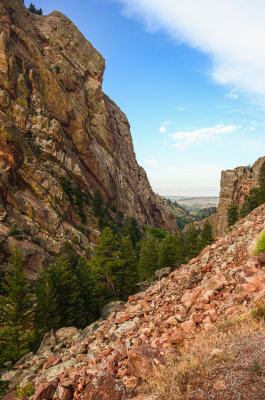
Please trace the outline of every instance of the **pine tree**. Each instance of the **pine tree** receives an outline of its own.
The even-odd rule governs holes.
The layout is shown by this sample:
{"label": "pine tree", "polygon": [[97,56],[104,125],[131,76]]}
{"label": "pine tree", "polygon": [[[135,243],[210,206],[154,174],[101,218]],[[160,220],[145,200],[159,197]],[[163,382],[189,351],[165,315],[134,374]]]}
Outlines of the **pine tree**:
{"label": "pine tree", "polygon": [[32,12],[32,13],[36,13],[36,9],[35,5],[31,2],[28,8],[28,10]]}
{"label": "pine tree", "polygon": [[259,201],[258,199],[259,205],[260,205],[265,203],[265,161],[264,161],[261,166],[259,171],[258,180],[260,192]]}
{"label": "pine tree", "polygon": [[212,227],[208,220],[209,219],[207,219],[204,224],[202,229],[199,235],[198,242],[198,246],[200,252],[204,247],[205,247],[210,244],[214,241],[212,233]]}
{"label": "pine tree", "polygon": [[93,209],[95,216],[99,218],[100,217],[103,215],[104,202],[102,196],[101,192],[98,188],[94,193],[93,205]]}
{"label": "pine tree", "polygon": [[136,284],[138,280],[138,274],[136,253],[132,242],[129,236],[121,238],[121,244],[120,248],[121,252],[120,258],[121,260],[121,266],[118,272],[118,282],[119,280],[118,286],[119,298],[122,300],[127,300],[128,295],[134,293],[136,288]]}
{"label": "pine tree", "polygon": [[57,307],[57,296],[56,289],[52,282],[49,269],[44,269],[37,279],[35,285],[34,291],[36,296],[35,316],[34,320],[37,337],[53,328],[60,328],[60,323],[61,317],[59,314]]}
{"label": "pine tree", "polygon": [[81,295],[84,306],[85,311],[85,315],[86,325],[88,325],[94,321],[99,317],[99,308],[98,299],[94,295],[94,288],[96,283],[93,278],[91,267],[89,263],[85,257],[80,257],[76,269],[77,283],[81,290]]}
{"label": "pine tree", "polygon": [[239,217],[238,206],[235,204],[231,204],[228,209],[227,212],[227,216],[228,226],[232,226],[233,225],[237,222]]}
{"label": "pine tree", "polygon": [[151,232],[147,231],[142,241],[139,255],[139,259],[138,266],[139,276],[141,280],[151,280],[157,267],[158,255],[157,248],[157,244],[156,240],[152,234]]}
{"label": "pine tree", "polygon": [[191,259],[197,256],[199,252],[198,245],[198,232],[195,227],[193,223],[183,234],[183,254],[185,262],[187,262]]}
{"label": "pine tree", "polygon": [[101,306],[107,302],[118,298],[119,281],[118,280],[118,272],[122,265],[120,246],[120,241],[118,235],[114,234],[112,230],[108,227],[101,232],[98,245],[95,250],[95,254],[90,263],[94,280],[95,282],[94,295],[98,297],[100,305]]}
{"label": "pine tree", "polygon": [[160,246],[158,256],[158,268],[171,267],[175,267],[176,265],[177,257],[176,238],[169,235],[167,235],[163,240]]}
{"label": "pine tree", "polygon": [[32,296],[29,281],[25,272],[25,265],[22,257],[18,250],[15,248],[11,256],[8,260],[8,265],[5,271],[4,278],[2,285],[4,296],[0,296],[0,320],[1,324],[0,337],[0,358],[2,361],[10,359],[14,361],[18,359],[29,351],[29,345],[32,335],[31,329],[32,327]]}
{"label": "pine tree", "polygon": [[[35,313],[36,317],[35,317],[38,328],[43,329],[46,327],[41,323],[42,319],[49,328],[59,328],[65,326],[74,326],[82,328],[86,325],[86,314],[80,286],[79,287],[78,282],[74,267],[72,267],[68,259],[65,255],[61,255],[54,263],[50,265],[46,272],[41,275],[36,286],[37,305]],[[45,314],[45,309],[47,306],[52,305],[52,308],[46,317]],[[45,294],[43,294],[43,290],[45,290]]]}

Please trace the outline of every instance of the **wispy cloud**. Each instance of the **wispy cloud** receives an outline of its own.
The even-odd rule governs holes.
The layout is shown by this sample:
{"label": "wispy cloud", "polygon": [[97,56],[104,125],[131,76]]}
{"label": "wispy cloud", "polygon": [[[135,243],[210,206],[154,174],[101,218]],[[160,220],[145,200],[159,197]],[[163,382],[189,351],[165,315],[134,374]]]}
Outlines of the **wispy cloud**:
{"label": "wispy cloud", "polygon": [[237,89],[233,89],[230,93],[226,94],[226,98],[227,97],[230,99],[234,100],[238,99],[239,95],[237,91]]}
{"label": "wispy cloud", "polygon": [[184,107],[178,107],[178,111],[186,111],[186,108]]}
{"label": "wispy cloud", "polygon": [[155,168],[159,167],[159,163],[157,159],[144,159],[144,163],[145,165],[150,167]]}
{"label": "wispy cloud", "polygon": [[113,0],[122,3],[124,13],[129,17],[135,17],[141,20],[149,31],[164,30],[178,43],[186,43],[190,46],[210,55],[212,59],[212,76],[219,84],[230,84],[246,92],[260,94],[265,97],[265,41],[261,39],[265,37],[265,0],[189,0],[185,1],[181,0]]}
{"label": "wispy cloud", "polygon": [[219,124],[212,127],[208,127],[190,131],[179,131],[175,133],[171,133],[170,135],[173,139],[178,141],[172,146],[183,150],[202,141],[206,140],[217,135],[224,134],[232,133],[238,130],[238,127],[234,125],[227,125]]}
{"label": "wispy cloud", "polygon": [[160,129],[160,133],[165,133],[167,129],[167,127],[168,127],[173,124],[171,121],[166,121],[168,120],[162,122],[159,131]]}

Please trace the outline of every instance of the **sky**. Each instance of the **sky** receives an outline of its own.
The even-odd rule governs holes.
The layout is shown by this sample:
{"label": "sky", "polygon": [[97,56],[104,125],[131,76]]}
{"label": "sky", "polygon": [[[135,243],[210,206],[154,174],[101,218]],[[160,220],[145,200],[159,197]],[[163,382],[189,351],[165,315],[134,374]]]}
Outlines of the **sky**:
{"label": "sky", "polygon": [[218,196],[219,192],[221,171],[252,163],[265,154],[265,0],[74,0],[37,0],[32,2],[46,14],[56,9],[66,14],[106,60],[106,70],[104,74],[103,89],[128,116],[137,160],[145,169],[153,189],[161,195],[192,196]]}

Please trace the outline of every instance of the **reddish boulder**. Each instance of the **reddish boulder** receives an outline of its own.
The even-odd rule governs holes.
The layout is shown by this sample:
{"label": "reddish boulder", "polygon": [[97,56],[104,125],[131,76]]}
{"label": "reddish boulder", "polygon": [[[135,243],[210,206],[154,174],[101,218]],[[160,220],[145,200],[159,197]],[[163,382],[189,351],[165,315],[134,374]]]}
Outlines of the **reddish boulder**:
{"label": "reddish boulder", "polygon": [[53,366],[58,365],[61,361],[61,359],[59,357],[55,356],[51,356],[51,358],[50,356],[44,365],[44,368],[47,369]]}
{"label": "reddish boulder", "polygon": [[10,392],[6,394],[2,399],[3,400],[15,400],[15,392]]}
{"label": "reddish boulder", "polygon": [[173,345],[174,344],[178,345],[182,343],[185,338],[186,340],[189,336],[189,334],[185,331],[182,329],[179,328],[174,330],[170,337],[170,341]]}
{"label": "reddish boulder", "polygon": [[49,382],[44,382],[40,383],[36,390],[35,394],[33,398],[35,400],[50,400],[52,399],[55,392],[58,384],[58,380],[54,380]]}
{"label": "reddish boulder", "polygon": [[128,371],[129,375],[131,375],[142,378],[147,376],[151,374],[153,370],[153,366],[161,364],[164,365],[166,362],[166,355],[170,353],[164,349],[148,346],[143,346],[132,349],[128,354],[129,361],[128,366]]}
{"label": "reddish boulder", "polygon": [[265,267],[265,252],[261,252],[263,253],[259,253],[257,256],[257,259],[259,266],[263,267],[264,265]]}
{"label": "reddish boulder", "polygon": [[55,395],[58,399],[63,400],[71,400],[73,397],[73,392],[70,387],[67,387],[61,384],[59,384],[56,390]]}
{"label": "reddish boulder", "polygon": [[101,371],[95,376],[91,382],[86,388],[82,397],[82,400],[125,400],[126,390],[126,386],[118,379],[117,379],[112,375],[105,371]]}

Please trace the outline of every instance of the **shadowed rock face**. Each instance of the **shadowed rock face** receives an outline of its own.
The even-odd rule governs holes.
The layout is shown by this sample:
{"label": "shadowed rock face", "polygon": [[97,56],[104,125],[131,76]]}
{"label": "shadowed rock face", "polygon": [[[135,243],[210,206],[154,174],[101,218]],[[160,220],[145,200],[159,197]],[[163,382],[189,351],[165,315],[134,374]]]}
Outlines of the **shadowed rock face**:
{"label": "shadowed rock face", "polygon": [[[84,37],[67,17],[56,11],[47,16],[39,16],[28,12],[20,0],[3,0],[0,4],[0,194],[5,204],[0,213],[7,211],[8,216],[7,223],[16,222],[19,227],[26,225],[32,235],[38,234],[42,247],[50,254],[57,254],[59,242],[66,240],[65,231],[69,232],[70,238],[76,235],[83,247],[87,245],[87,238],[73,227],[79,223],[74,209],[62,189],[60,183],[60,178],[70,179],[75,186],[79,182],[83,191],[89,195],[93,194],[95,189],[100,188],[105,201],[109,201],[127,215],[135,217],[139,223],[164,228],[173,233],[177,228],[175,218],[166,211],[160,198],[152,190],[144,170],[137,163],[134,153],[129,123],[124,113],[102,91],[102,84],[105,61],[97,51]],[[0,227],[0,237],[5,226]]]}
{"label": "shadowed rock face", "polygon": [[258,178],[259,170],[262,164],[265,160],[265,157],[261,157],[254,163],[252,167],[247,166],[235,168],[234,170],[230,170],[222,171],[221,177],[220,192],[219,202],[218,207],[216,219],[216,234],[218,235],[224,233],[228,226],[227,219],[227,211],[230,205],[233,203],[237,204],[240,209],[244,202],[245,197],[253,187],[258,186]]}

